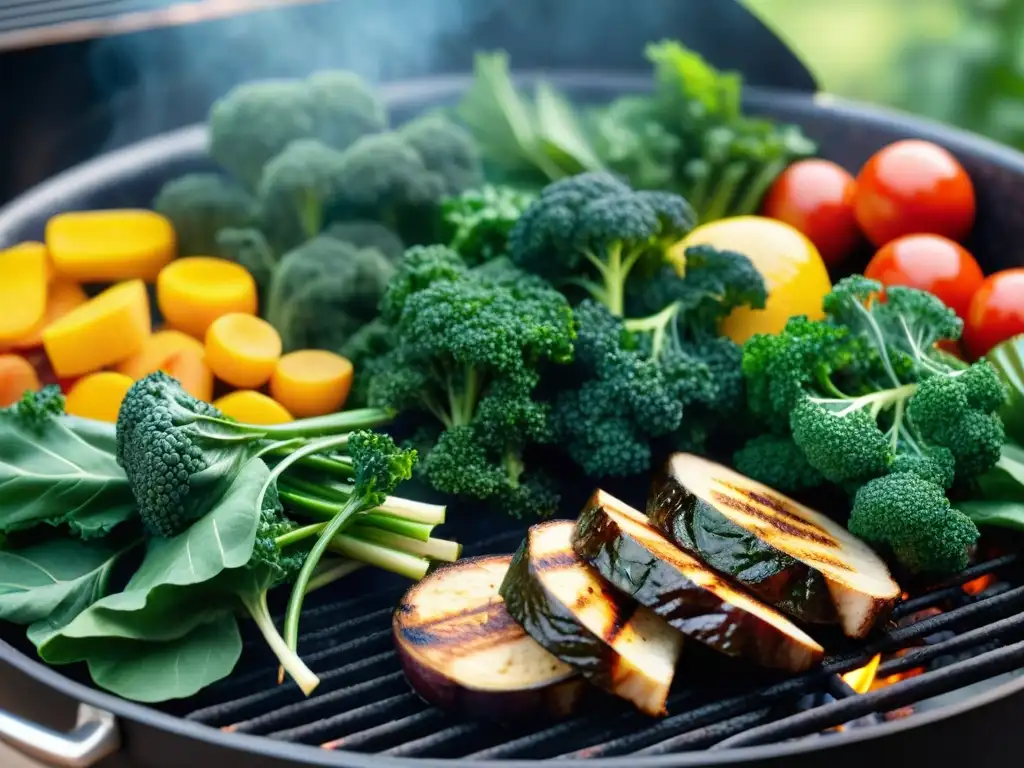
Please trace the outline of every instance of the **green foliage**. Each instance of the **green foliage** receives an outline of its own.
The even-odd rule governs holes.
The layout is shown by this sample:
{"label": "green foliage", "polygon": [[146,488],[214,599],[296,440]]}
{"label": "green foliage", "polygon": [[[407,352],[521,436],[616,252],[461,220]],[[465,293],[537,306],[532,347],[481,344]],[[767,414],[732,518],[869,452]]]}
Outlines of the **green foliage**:
{"label": "green foliage", "polygon": [[218,231],[227,228],[243,228],[249,226],[255,216],[255,201],[245,190],[218,174],[210,173],[190,173],[165,183],[152,203],[153,209],[169,219],[176,234],[178,256],[216,255],[218,251]]}
{"label": "green foliage", "polygon": [[326,229],[325,234],[353,245],[360,249],[375,249],[385,256],[390,262],[398,262],[405,250],[405,245],[399,236],[393,231],[378,222],[372,221],[355,221],[336,222]]}
{"label": "green foliage", "polygon": [[52,386],[25,395],[22,400],[0,412],[0,533],[24,530],[42,525],[65,527],[74,535],[83,538],[101,537],[117,526],[135,517],[135,506],[128,480],[114,456],[115,434],[108,425],[64,415],[64,400],[58,387]]}
{"label": "green foliage", "polygon": [[457,196],[447,198],[442,205],[443,238],[452,250],[457,251],[468,265],[482,264],[505,254],[507,250],[509,233],[516,222],[533,200],[535,195],[510,187],[487,184],[481,187],[468,190]]}
{"label": "green foliage", "polygon": [[234,262],[245,268],[251,275],[261,291],[265,291],[270,282],[272,274],[278,260],[276,254],[260,230],[248,226],[248,228],[226,228],[218,231],[215,238],[216,246],[215,255]]}
{"label": "green foliage", "polygon": [[394,265],[376,248],[361,248],[329,235],[322,235],[307,242],[283,256],[273,273],[267,292],[264,317],[281,335],[284,350],[311,349],[337,350],[362,327],[378,316],[378,305],[395,270]]}
{"label": "green foliage", "polygon": [[457,195],[484,182],[479,148],[472,137],[464,128],[437,114],[425,114],[398,128],[397,134],[417,152],[428,170],[441,178],[445,197]]}
{"label": "green foliage", "polygon": [[733,455],[733,464],[738,471],[784,493],[794,493],[818,487],[826,482],[820,472],[810,465],[802,451],[789,436],[764,434],[751,439]]}

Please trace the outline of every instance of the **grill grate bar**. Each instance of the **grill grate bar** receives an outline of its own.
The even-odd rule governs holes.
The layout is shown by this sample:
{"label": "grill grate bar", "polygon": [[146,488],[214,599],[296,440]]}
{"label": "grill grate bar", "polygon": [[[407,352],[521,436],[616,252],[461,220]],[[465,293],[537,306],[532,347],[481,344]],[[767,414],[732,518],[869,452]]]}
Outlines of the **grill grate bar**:
{"label": "grill grate bar", "polygon": [[482,730],[477,723],[468,722],[456,725],[439,732],[433,733],[404,743],[383,751],[379,754],[394,757],[421,757],[429,755],[434,756],[435,752],[451,746],[463,743],[467,740],[482,735]]}
{"label": "grill grate bar", "polygon": [[636,751],[634,755],[658,755],[706,748],[725,739],[746,731],[770,718],[775,711],[771,708],[764,708],[715,723],[679,736],[673,737]]}
{"label": "grill grate bar", "polygon": [[[229,702],[214,705],[189,713],[187,719],[212,725],[228,724],[242,718],[254,717],[269,708],[281,706],[301,699],[302,695],[296,686],[280,686],[261,689],[249,695]],[[332,690],[343,684],[350,685],[381,677],[393,671],[399,665],[392,651],[386,651],[362,659],[329,672],[320,675],[321,684],[317,692]]]}
{"label": "grill grate bar", "polygon": [[1024,640],[933,671],[913,678],[909,678],[869,693],[837,701],[809,711],[799,713],[767,725],[753,728],[716,744],[712,750],[758,745],[811,734],[826,728],[840,725],[873,712],[887,711],[911,704],[1018,668],[1024,660]]}
{"label": "grill grate bar", "polygon": [[374,727],[406,716],[422,708],[423,704],[415,694],[408,692],[403,692],[375,702],[308,724],[269,733],[269,737],[287,741],[312,744],[320,743],[329,735],[356,733],[364,729]]}
{"label": "grill grate bar", "polygon": [[369,680],[359,684],[335,690],[276,709],[262,715],[236,723],[228,727],[231,731],[245,733],[264,733],[291,728],[295,722],[314,720],[307,728],[316,725],[316,719],[327,714],[325,710],[336,712],[340,707],[360,706],[375,699],[407,692],[407,685],[400,670],[387,675]]}
{"label": "grill grate bar", "polygon": [[[321,644],[321,641],[335,637],[340,633],[359,628],[363,624],[384,618],[389,620],[392,613],[392,607],[377,610],[347,619],[339,623],[309,632],[303,632],[300,642],[300,649]],[[245,645],[257,645],[266,642],[253,637]]]}
{"label": "grill grate bar", "polygon": [[429,708],[420,712],[349,735],[334,739],[321,745],[325,749],[343,749],[361,751],[370,751],[376,749],[384,749],[393,744],[400,738],[418,738],[427,732],[436,731],[443,725],[447,717],[440,709]]}
{"label": "grill grate bar", "polygon": [[991,574],[1001,569],[1018,562],[1019,556],[1014,554],[999,557],[970,567],[953,577],[940,583],[937,588],[917,597],[909,599],[899,604],[893,611],[893,618],[899,619],[924,608],[931,607],[951,597],[963,597],[961,586],[982,576]]}

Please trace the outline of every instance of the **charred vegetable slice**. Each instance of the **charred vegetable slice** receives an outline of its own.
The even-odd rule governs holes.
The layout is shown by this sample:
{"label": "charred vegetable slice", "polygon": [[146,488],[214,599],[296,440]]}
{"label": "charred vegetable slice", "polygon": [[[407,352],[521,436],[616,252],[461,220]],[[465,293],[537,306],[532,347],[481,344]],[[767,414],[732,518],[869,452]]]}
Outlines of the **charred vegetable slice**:
{"label": "charred vegetable slice", "polygon": [[410,685],[425,699],[439,707],[473,717],[498,719],[539,714],[562,716],[572,713],[580,702],[587,683],[570,667],[557,659],[527,635],[508,613],[498,591],[509,566],[511,555],[471,558],[440,568],[408,590],[393,616],[393,632],[399,657]]}
{"label": "charred vegetable slice", "polygon": [[652,610],[685,635],[727,655],[746,658],[761,665],[796,672],[805,671],[823,658],[823,648],[782,614],[738,590],[701,562],[681,550],[651,526],[644,515],[603,491],[597,491],[576,523],[573,545],[576,552],[612,584]]}
{"label": "charred vegetable slice", "polygon": [[665,471],[655,483],[647,508],[651,523],[682,548],[698,557],[713,569],[734,578],[767,603],[806,621],[826,622],[838,620],[847,636],[861,639],[889,615],[901,592],[881,558],[866,544],[831,519],[727,467],[693,455],[679,453],[672,456]]}
{"label": "charred vegetable slice", "polygon": [[532,526],[513,560],[500,590],[509,612],[537,642],[563,661],[577,669],[592,683],[634,704],[649,715],[665,715],[665,703],[682,646],[682,635],[651,611],[613,588],[591,567],[575,554],[571,543],[574,527],[572,521],[553,521]]}

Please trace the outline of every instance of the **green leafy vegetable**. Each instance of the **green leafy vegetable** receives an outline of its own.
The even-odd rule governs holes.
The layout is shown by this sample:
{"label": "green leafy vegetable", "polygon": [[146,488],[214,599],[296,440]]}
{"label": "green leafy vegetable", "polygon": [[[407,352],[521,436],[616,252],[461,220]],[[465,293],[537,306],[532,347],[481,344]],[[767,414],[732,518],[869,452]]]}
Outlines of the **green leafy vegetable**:
{"label": "green leafy vegetable", "polygon": [[448,198],[442,206],[442,218],[444,226],[444,237],[452,249],[459,253],[468,265],[478,265],[504,255],[507,250],[509,232],[535,196],[508,186],[486,185],[478,189],[471,189],[455,197]]}
{"label": "green leafy vegetable", "polygon": [[1000,411],[1008,436],[1020,443],[1024,443],[1024,335],[1018,335],[996,346],[986,354],[985,358],[993,367],[1008,386],[1009,398]]}

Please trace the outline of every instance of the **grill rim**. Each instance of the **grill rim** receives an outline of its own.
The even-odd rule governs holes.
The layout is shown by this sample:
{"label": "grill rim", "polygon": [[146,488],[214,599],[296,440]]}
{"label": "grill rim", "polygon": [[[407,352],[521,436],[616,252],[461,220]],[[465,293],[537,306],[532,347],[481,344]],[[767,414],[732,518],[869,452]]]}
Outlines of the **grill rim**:
{"label": "grill rim", "polygon": [[[127,721],[217,747],[284,761],[297,760],[308,766],[359,768],[410,768],[459,764],[471,768],[491,768],[498,764],[512,768],[535,768],[536,760],[478,760],[470,758],[403,758],[284,742],[260,736],[228,732],[120,698],[65,677],[60,671],[32,658],[0,639],[0,660],[36,682],[74,700],[108,711]],[[810,754],[828,754],[838,749],[869,741],[881,741],[926,728],[997,703],[1007,712],[1024,713],[1024,675],[952,704],[907,718],[833,734],[825,741],[810,739],[716,751],[703,751],[652,756],[634,755],[587,759],[587,765],[622,767],[625,760],[640,768],[752,765],[754,760],[771,760]],[[64,200],[80,191],[110,186],[127,170],[194,159],[204,151],[208,140],[204,125],[195,125],[164,133],[97,157],[57,175],[0,209],[0,244],[7,242],[24,223],[59,210]],[[953,151],[999,167],[1000,171],[1024,179],[1024,154],[985,138],[940,123],[823,94],[810,95],[765,88],[745,88],[745,102],[755,110],[785,109],[792,119],[822,117],[935,141]],[[464,90],[470,81],[470,75],[459,74],[382,84],[380,95],[389,107],[414,107],[451,98]],[[613,93],[648,90],[651,84],[647,76],[591,71],[543,72],[544,79],[564,88]],[[555,768],[578,768],[579,760],[559,758],[544,760]],[[538,73],[520,72],[516,79],[526,82],[538,80]]]}

